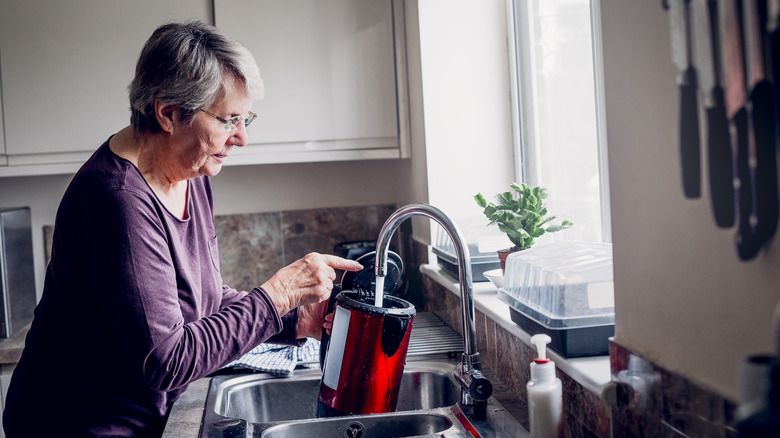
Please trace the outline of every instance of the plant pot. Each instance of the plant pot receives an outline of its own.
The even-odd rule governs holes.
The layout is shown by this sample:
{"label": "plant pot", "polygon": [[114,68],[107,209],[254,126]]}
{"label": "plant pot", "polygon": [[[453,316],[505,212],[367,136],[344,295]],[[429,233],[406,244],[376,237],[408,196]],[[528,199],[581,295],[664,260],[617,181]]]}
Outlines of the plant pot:
{"label": "plant pot", "polygon": [[512,253],[516,252],[518,250],[507,249],[503,249],[505,250],[501,250],[497,251],[500,263],[500,267],[503,275],[504,274],[505,275],[506,260],[508,256]]}

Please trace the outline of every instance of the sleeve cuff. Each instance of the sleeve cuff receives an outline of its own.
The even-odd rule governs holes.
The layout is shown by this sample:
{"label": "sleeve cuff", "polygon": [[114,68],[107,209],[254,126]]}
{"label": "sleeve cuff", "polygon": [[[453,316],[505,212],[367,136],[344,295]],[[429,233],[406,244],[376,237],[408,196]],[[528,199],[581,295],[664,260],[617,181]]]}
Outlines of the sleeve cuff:
{"label": "sleeve cuff", "polygon": [[281,329],[264,342],[269,343],[296,346],[302,346],[306,341],[306,339],[296,339],[296,328],[298,320],[298,309],[296,308],[284,315],[280,317],[275,307],[268,296],[266,291],[260,287],[253,289],[258,292],[269,304],[276,319],[276,326]]}

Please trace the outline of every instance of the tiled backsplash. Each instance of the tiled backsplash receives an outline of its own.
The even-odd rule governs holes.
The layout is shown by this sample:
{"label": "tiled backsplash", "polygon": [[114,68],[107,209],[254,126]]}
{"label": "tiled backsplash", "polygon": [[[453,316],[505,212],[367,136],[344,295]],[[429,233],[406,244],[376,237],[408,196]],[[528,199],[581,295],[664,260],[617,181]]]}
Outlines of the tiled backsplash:
{"label": "tiled backsplash", "polygon": [[612,408],[614,437],[710,437],[731,438],[737,436],[734,403],[679,375],[663,368],[630,351],[617,343],[610,342],[610,361],[613,381],[627,384],[626,397],[618,406]]}
{"label": "tiled backsplash", "polygon": [[340,242],[354,240],[376,240],[384,221],[395,211],[395,205],[376,205],[372,206],[349,207],[216,216],[216,231],[218,239],[221,271],[224,283],[241,290],[250,290],[269,278],[279,269],[312,252],[332,254],[335,245]]}
{"label": "tiled backsplash", "polygon": [[[354,240],[375,240],[384,222],[395,210],[395,205],[372,205],[366,206],[332,208],[245,214],[221,215],[215,217],[220,259],[220,267],[224,283],[240,290],[250,290],[266,281],[278,270],[311,252],[332,254],[335,245],[340,242]],[[53,226],[44,226],[45,257],[49,263]]]}

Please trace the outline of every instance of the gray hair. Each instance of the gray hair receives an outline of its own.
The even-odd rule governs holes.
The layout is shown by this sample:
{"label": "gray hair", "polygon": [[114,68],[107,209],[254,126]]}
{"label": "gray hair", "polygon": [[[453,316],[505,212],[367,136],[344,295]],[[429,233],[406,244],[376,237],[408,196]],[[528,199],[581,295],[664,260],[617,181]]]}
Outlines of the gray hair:
{"label": "gray hair", "polygon": [[217,28],[199,20],[185,23],[170,23],[158,27],[147,41],[139,57],[134,78],[129,87],[132,126],[138,131],[155,133],[162,130],[155,116],[155,101],[176,105],[181,111],[182,122],[191,124],[197,110],[221,97],[225,91],[225,76],[229,75],[243,82],[247,95],[253,99],[262,98],[264,90],[258,67],[250,51]]}

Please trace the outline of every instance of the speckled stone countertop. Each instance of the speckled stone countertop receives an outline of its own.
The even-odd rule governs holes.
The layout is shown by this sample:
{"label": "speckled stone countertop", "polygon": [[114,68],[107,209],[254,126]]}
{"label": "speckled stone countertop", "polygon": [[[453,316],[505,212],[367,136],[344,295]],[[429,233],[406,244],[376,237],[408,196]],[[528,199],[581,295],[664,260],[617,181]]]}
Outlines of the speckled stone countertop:
{"label": "speckled stone countertop", "polygon": [[26,336],[29,329],[29,325],[11,337],[0,339],[0,365],[10,365],[18,363],[23,349]]}
{"label": "speckled stone countertop", "polygon": [[206,400],[211,378],[207,377],[193,382],[174,404],[171,411],[165,430],[163,434],[163,438],[196,438],[199,432]]}

